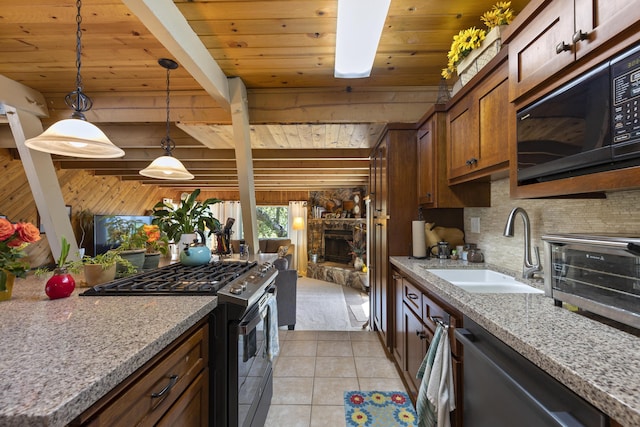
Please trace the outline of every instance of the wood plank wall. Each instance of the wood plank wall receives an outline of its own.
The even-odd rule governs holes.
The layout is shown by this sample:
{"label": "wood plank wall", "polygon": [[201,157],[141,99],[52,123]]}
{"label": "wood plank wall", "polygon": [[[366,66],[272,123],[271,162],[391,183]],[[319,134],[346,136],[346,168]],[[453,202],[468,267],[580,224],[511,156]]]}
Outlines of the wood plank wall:
{"label": "wood plank wall", "polygon": [[[145,215],[156,203],[164,198],[179,200],[182,191],[170,190],[150,185],[144,185],[136,181],[122,181],[114,177],[96,176],[84,171],[74,170],[56,170],[65,203],[72,207],[72,225],[78,241],[81,233],[76,217],[81,210],[88,209],[95,214],[112,214]],[[0,168],[2,180],[0,184],[0,214],[4,215],[12,221],[27,221],[37,225],[37,211],[30,187],[23,168],[22,162],[12,156],[13,151],[6,149],[0,149]],[[256,204],[285,205],[291,200],[309,200],[309,191],[281,192],[256,192]],[[38,243],[30,245],[27,250],[32,267],[46,265],[54,262],[45,233]],[[203,191],[200,199],[214,197],[223,200],[239,200],[238,191],[227,191],[223,192]],[[88,248],[92,247],[92,238],[84,245]]]}

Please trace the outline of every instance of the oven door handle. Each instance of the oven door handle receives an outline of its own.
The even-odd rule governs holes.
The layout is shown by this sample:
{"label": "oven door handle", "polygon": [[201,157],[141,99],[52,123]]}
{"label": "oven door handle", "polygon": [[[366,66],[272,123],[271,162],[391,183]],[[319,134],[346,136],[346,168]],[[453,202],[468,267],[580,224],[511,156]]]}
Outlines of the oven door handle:
{"label": "oven door handle", "polygon": [[262,323],[263,317],[260,312],[257,312],[255,316],[248,320],[239,324],[238,327],[238,333],[241,335],[247,335],[258,326],[261,321]]}

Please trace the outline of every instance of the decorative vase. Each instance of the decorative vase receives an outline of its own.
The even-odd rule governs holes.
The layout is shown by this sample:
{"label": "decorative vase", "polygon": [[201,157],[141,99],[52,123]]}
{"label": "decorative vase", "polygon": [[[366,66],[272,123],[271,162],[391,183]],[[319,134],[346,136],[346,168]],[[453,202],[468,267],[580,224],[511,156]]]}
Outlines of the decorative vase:
{"label": "decorative vase", "polygon": [[146,271],[158,268],[160,260],[161,254],[158,252],[155,253],[145,253],[144,261],[142,267],[143,271]]}
{"label": "decorative vase", "polygon": [[7,270],[0,269],[0,301],[2,301],[11,299],[13,287],[15,279],[15,275]]}
{"label": "decorative vase", "polygon": [[486,64],[498,54],[501,48],[501,35],[506,25],[501,25],[493,28],[489,31],[479,47],[471,51],[466,57],[459,61],[456,70],[460,81],[463,86],[469,82]]}
{"label": "decorative vase", "polygon": [[[137,273],[138,272],[142,271],[143,266],[145,258],[145,249],[139,249],[135,250],[128,250],[120,252],[120,256],[124,259],[128,260],[135,268]],[[116,263],[116,276],[121,277],[127,274],[127,268],[119,263]]]}
{"label": "decorative vase", "polygon": [[317,263],[318,261],[318,254],[310,254],[310,262],[313,263]]}
{"label": "decorative vase", "polygon": [[357,271],[361,271],[364,265],[364,262],[362,258],[360,257],[356,257],[354,261],[354,269]]}
{"label": "decorative vase", "polygon": [[84,272],[85,280],[88,286],[93,286],[104,283],[108,282],[115,279],[116,271],[116,265],[115,263],[105,269],[103,265],[97,264],[84,264]]}
{"label": "decorative vase", "polygon": [[45,288],[45,292],[50,299],[57,299],[69,297],[75,288],[75,280],[68,272],[66,268],[62,267],[55,269],[52,277],[48,279]]}

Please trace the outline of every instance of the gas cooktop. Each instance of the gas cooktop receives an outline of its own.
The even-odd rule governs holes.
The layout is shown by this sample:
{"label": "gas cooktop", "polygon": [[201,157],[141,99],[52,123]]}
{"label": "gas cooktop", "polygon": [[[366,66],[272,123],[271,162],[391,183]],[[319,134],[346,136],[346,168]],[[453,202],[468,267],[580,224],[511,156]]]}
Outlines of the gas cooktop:
{"label": "gas cooktop", "polygon": [[115,296],[130,295],[217,295],[218,291],[236,281],[242,276],[252,271],[268,270],[263,265],[259,267],[257,262],[216,262],[198,266],[188,266],[178,263],[114,280],[110,282],[94,286],[79,295],[86,296],[96,296],[111,295]]}

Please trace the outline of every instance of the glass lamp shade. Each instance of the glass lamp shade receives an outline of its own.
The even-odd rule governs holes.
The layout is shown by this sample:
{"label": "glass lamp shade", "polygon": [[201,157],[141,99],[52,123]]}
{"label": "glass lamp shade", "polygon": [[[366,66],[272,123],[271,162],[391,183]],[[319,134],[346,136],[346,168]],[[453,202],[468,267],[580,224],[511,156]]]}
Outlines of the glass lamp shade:
{"label": "glass lamp shade", "polygon": [[170,180],[189,180],[194,179],[194,175],[189,172],[179,160],[169,155],[164,155],[157,158],[146,168],[140,171],[140,175],[146,176],[152,178]]}
{"label": "glass lamp shade", "polygon": [[293,230],[303,230],[304,228],[304,221],[302,217],[294,217],[292,226]]}
{"label": "glass lamp shade", "polygon": [[25,145],[29,148],[35,150],[64,156],[86,158],[116,158],[124,156],[125,152],[121,149],[113,144],[103,132],[96,126],[86,121],[78,119],[64,119],[53,124],[39,136],[26,140]]}

